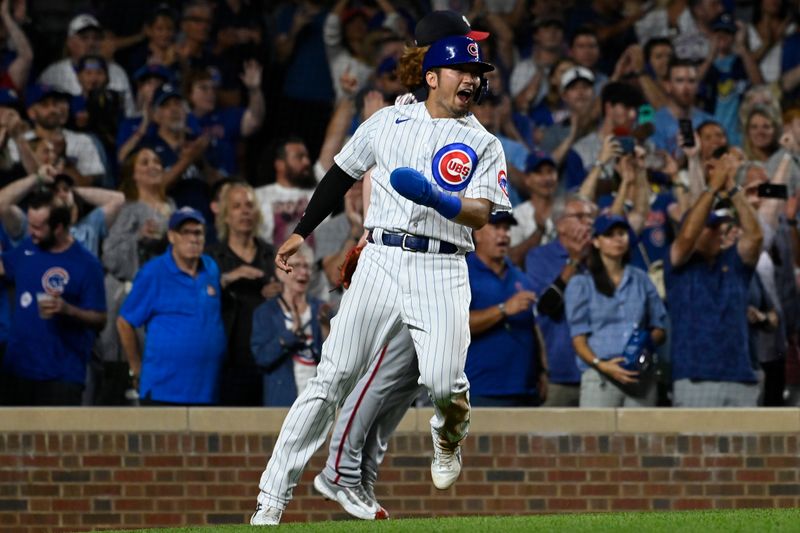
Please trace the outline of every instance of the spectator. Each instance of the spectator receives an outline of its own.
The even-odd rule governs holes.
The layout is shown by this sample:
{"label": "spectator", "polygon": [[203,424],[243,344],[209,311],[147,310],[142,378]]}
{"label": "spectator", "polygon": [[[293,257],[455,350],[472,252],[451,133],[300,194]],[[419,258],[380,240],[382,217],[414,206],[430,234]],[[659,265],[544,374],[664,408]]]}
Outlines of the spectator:
{"label": "spectator", "polygon": [[553,117],[553,123],[544,128],[543,136],[540,144],[542,150],[549,153],[558,152],[553,161],[563,161],[568,151],[577,140],[590,132],[595,125],[591,116],[595,96],[594,87],[595,76],[588,69],[581,67],[571,67],[562,73],[558,81],[557,88],[559,97],[565,107],[561,114]]}
{"label": "spectator", "polygon": [[571,278],[581,270],[591,243],[592,226],[596,212],[596,206],[591,202],[573,194],[555,205],[553,214],[559,238],[547,244],[532,249],[525,258],[526,270],[533,292],[539,296],[537,304],[538,315],[537,320],[547,352],[547,366],[549,373],[548,395],[543,407],[579,407],[581,374],[577,367],[577,355],[573,347],[564,309],[564,291]]}
{"label": "spectator", "polygon": [[514,101],[514,111],[527,115],[529,111],[545,98],[549,89],[547,78],[547,73],[562,54],[564,46],[564,23],[559,17],[551,15],[535,19],[533,30],[533,52],[530,58],[520,60],[514,65],[509,82],[509,92]]}
{"label": "spectator", "polygon": [[210,143],[209,134],[195,136],[195,132],[187,124],[188,117],[184,99],[180,93],[170,84],[165,84],[154,94],[153,105],[153,119],[158,128],[155,132],[146,136],[140,144],[152,149],[158,157],[165,170],[164,181],[167,191],[176,204],[191,207],[201,212],[205,216],[211,217],[210,206],[211,199],[208,178],[213,176],[207,176],[204,172],[206,163],[204,157]]}
{"label": "spectator", "polygon": [[200,129],[210,140],[205,156],[211,170],[223,177],[236,176],[239,172],[237,161],[237,143],[241,138],[248,137],[257,132],[263,122],[265,110],[264,98],[261,89],[261,67],[256,61],[247,61],[241,79],[249,94],[248,108],[217,108],[217,90],[211,73],[207,70],[192,70],[185,76],[184,93]]}
{"label": "spectator", "polygon": [[130,291],[131,283],[141,267],[152,258],[164,253],[167,246],[166,236],[167,222],[175,206],[168,199],[165,192],[163,168],[157,155],[150,149],[142,148],[132,154],[121,167],[121,190],[127,199],[103,244],[103,264],[107,272],[105,280],[109,321],[101,333],[97,349],[103,362],[102,375],[97,378],[98,385],[95,405],[124,405],[124,393],[128,385],[128,365],[120,345],[116,325],[116,318],[123,301]]}
{"label": "spectator", "polygon": [[796,103],[800,93],[800,59],[798,52],[800,49],[800,27],[796,27],[795,31],[790,35],[784,38],[781,50],[781,74],[779,79],[784,101],[791,103]]}
{"label": "spectator", "polygon": [[29,202],[28,213],[29,236],[18,247],[3,253],[0,268],[7,281],[15,286],[16,307],[12,317],[10,334],[0,377],[0,403],[7,405],[80,405],[90,355],[96,332],[103,326],[106,318],[102,268],[97,258],[76,242],[69,232],[70,214],[67,206],[57,203],[49,189],[38,192]]}
{"label": "spectator", "polygon": [[572,148],[580,157],[584,168],[587,173],[593,168],[601,165],[600,156],[603,140],[609,135],[629,135],[636,123],[638,108],[643,102],[643,97],[641,91],[634,87],[620,82],[611,82],[606,85],[601,93],[602,121],[597,130],[579,139]]}
{"label": "spectator", "polygon": [[678,154],[677,134],[679,130],[678,119],[690,119],[695,129],[702,123],[714,119],[712,116],[696,107],[696,103],[698,91],[698,73],[695,64],[686,60],[676,59],[669,64],[667,91],[670,103],[655,112],[653,124],[655,131],[651,139],[657,148],[665,151],[674,157]]}
{"label": "spectator", "polygon": [[[67,57],[47,67],[40,76],[39,83],[52,86],[71,95],[76,96],[81,95],[81,88],[74,67],[80,58],[91,54],[95,55],[100,53],[100,46],[104,31],[98,20],[94,16],[87,14],[80,14],[73,18],[69,24],[67,32],[66,49]],[[108,64],[109,88],[122,94],[123,98],[125,113],[130,116],[134,113],[134,102],[129,82],[126,73],[118,64],[112,62]]]}
{"label": "spectator", "polygon": [[218,58],[213,55],[210,49],[210,39],[213,20],[213,6],[206,0],[192,0],[184,4],[180,24],[181,30],[175,50],[183,73],[193,69],[213,69],[219,80]]}
{"label": "spectator", "polygon": [[[758,396],[758,387],[748,351],[747,298],[748,287],[760,253],[763,238],[755,213],[734,181],[737,165],[735,158],[727,154],[721,159],[714,159],[709,162],[708,190],[702,193],[685,218],[667,256],[665,275],[673,335],[671,346],[673,389],[673,404],[677,407],[755,407]],[[737,242],[724,250],[721,246],[723,236],[720,227],[725,219],[712,212],[712,203],[722,191],[730,198],[739,216],[742,232]]]}
{"label": "spectator", "polygon": [[143,29],[145,40],[139,44],[131,48],[129,55],[128,71],[134,73],[149,66],[158,66],[170,72],[169,78],[173,79],[179,72],[180,68],[175,40],[178,17],[177,13],[167,4],[158,4],[145,21]]}
{"label": "spectator", "polygon": [[35,160],[26,136],[30,126],[21,118],[25,114],[15,90],[11,89],[0,89],[0,185],[5,185],[19,178],[36,171],[40,165]]}
{"label": "spectator", "polygon": [[[598,94],[602,91],[603,86],[609,81],[609,76],[597,69],[598,63],[601,58],[601,52],[596,30],[590,27],[581,27],[576,30],[569,39],[569,53],[576,65],[586,68],[593,74],[594,92]],[[558,82],[555,87],[559,87]]]}
{"label": "spectator", "polygon": [[797,28],[791,12],[791,2],[787,0],[762,0],[762,2],[753,2],[752,21],[747,28],[748,41],[750,49],[758,62],[764,81],[771,84],[779,81],[781,74],[783,40],[793,34]]}
{"label": "spectator", "polygon": [[558,184],[558,175],[555,163],[549,155],[543,152],[535,151],[528,156],[525,169],[526,173],[525,183],[530,194],[529,200],[513,208],[515,223],[510,226],[510,248],[508,255],[513,264],[521,267],[524,263],[524,259],[529,250],[543,244],[547,244],[555,238],[555,227],[551,217]]}
{"label": "spectator", "polygon": [[[529,117],[537,128],[543,128],[562,121],[565,115],[564,104],[561,97],[560,90],[560,81],[562,77],[566,72],[575,67],[575,62],[570,58],[565,57],[557,60],[550,70],[547,80],[548,84],[548,90],[546,95],[538,105],[530,112]],[[540,144],[542,135],[542,131],[537,131],[532,138],[526,139],[529,144]],[[526,128],[519,128],[524,131]]]}
{"label": "spectator", "polygon": [[[56,170],[49,165],[45,165],[35,174],[14,182],[0,191],[0,212],[8,212],[11,206],[20,202],[38,186],[46,184],[52,188],[56,201],[67,207],[70,213],[69,231],[72,237],[94,256],[99,258],[100,246],[124,202],[124,197],[122,193],[94,187],[75,187],[74,181],[69,175],[63,174],[50,175]],[[25,219],[12,222],[12,227],[24,227]],[[9,218],[14,215],[4,217],[4,224],[9,226]],[[21,215],[21,211],[16,212]]]}
{"label": "spectator", "polygon": [[104,160],[109,161],[115,161],[116,151],[116,139],[120,122],[123,116],[122,99],[120,94],[108,88],[107,62],[100,56],[88,55],[79,59],[75,67],[81,90],[81,94],[72,98],[71,113],[75,129],[93,134],[100,142],[105,149]]}
{"label": "spectator", "polygon": [[331,74],[331,78],[336,95],[336,99],[352,96],[365,87],[373,70],[369,63],[369,59],[371,55],[366,38],[368,30],[368,18],[366,12],[362,9],[348,7],[350,0],[338,0],[334,5],[332,11],[327,15],[323,29],[323,36],[325,41],[327,58]]}
{"label": "spectator", "polygon": [[232,0],[216,2],[214,15],[215,23],[214,34],[215,52],[218,56],[221,76],[218,98],[221,107],[237,107],[241,105],[241,96],[239,76],[248,58],[270,57],[270,52],[263,42],[264,35],[262,5],[252,2],[244,2]]}
{"label": "spectator", "polygon": [[646,330],[653,344],[661,344],[665,338],[666,310],[646,272],[628,265],[630,257],[631,229],[625,217],[618,215],[602,215],[594,221],[594,235],[587,262],[588,272],[579,274],[571,278],[565,292],[566,312],[573,346],[579,357],[577,363],[581,372],[580,407],[641,407],[654,406],[656,402],[656,382],[652,374],[640,375],[637,371],[625,367],[626,360],[622,355],[631,338],[641,330]]}
{"label": "spectator", "polygon": [[14,51],[14,56],[12,60],[3,66],[3,71],[0,75],[0,88],[21,91],[27,86],[29,76],[34,57],[33,50],[26,35],[11,12],[11,0],[1,0],[0,5],[0,33],[2,33],[2,42],[10,41]]}
{"label": "spectator", "polygon": [[738,121],[738,111],[741,100],[749,85],[757,85],[764,82],[755,58],[746,47],[746,35],[744,27],[729,14],[723,13],[712,25],[713,32],[711,53],[699,68],[698,74],[703,80],[707,110],[713,113],[716,120],[729,132],[728,137],[733,145],[741,145],[741,134]]}
{"label": "spectator", "polygon": [[667,90],[669,65],[675,55],[671,40],[664,37],[656,37],[648,40],[643,49],[638,47],[636,56],[631,57],[638,62],[638,50],[641,50],[642,68],[645,72],[638,78],[647,101],[656,109],[668,104]]}
{"label": "spectator", "polygon": [[256,197],[264,218],[260,231],[261,236],[275,247],[279,247],[288,237],[303,214],[316,185],[316,180],[311,170],[311,162],[306,146],[302,139],[294,137],[282,141],[278,144],[274,161],[275,183],[256,189]]}
{"label": "spectator", "polygon": [[[702,61],[710,55],[710,40],[712,33],[711,25],[715,19],[721,15],[724,10],[721,0],[688,0],[684,2],[676,2],[668,7],[653,10],[649,13],[636,24],[636,31],[641,43],[655,37],[671,37],[678,58],[696,62]],[[677,28],[677,35],[673,34]]]}
{"label": "spectator", "polygon": [[28,140],[39,138],[48,140],[57,146],[65,144],[66,164],[63,172],[71,175],[79,185],[86,186],[92,185],[105,177],[106,171],[96,144],[88,135],[63,128],[67,121],[69,96],[54,87],[45,85],[34,85],[28,93],[26,101],[28,108],[27,113],[34,125],[33,131],[28,134]]}
{"label": "spectator", "polygon": [[[205,235],[205,220],[198,211],[185,207],[174,212],[170,218],[168,235],[170,246],[166,253],[146,264],[137,275],[132,288],[121,309],[116,324],[122,346],[129,363],[132,378],[138,386],[140,400],[143,405],[205,405],[217,403],[219,394],[219,374],[224,357],[226,340],[221,314],[219,270],[213,259],[202,253]],[[147,337],[142,351],[134,328],[147,326]]]}
{"label": "spectator", "polygon": [[744,141],[743,146],[745,154],[749,160],[765,163],[780,149],[780,140],[782,129],[781,119],[769,107],[758,105],[751,109],[744,123]]}
{"label": "spectator", "polygon": [[166,83],[172,83],[173,79],[170,71],[161,65],[145,65],[136,71],[134,78],[136,85],[136,116],[124,119],[119,126],[116,141],[118,163],[122,163],[146,136],[155,134],[156,126],[153,122],[153,101],[155,93]]}
{"label": "spectator", "polygon": [[308,296],[308,291],[313,254],[310,248],[304,246],[287,261],[293,270],[289,275],[282,271],[277,271],[279,281],[283,284],[282,293],[261,304],[254,312],[251,342],[251,347],[256,363],[264,370],[264,392],[263,405],[272,407],[290,406],[312,377],[316,376],[316,367],[320,360],[322,344],[330,329],[327,306],[317,299]]}
{"label": "spectator", "polygon": [[509,212],[500,212],[491,216],[488,224],[474,232],[475,252],[467,257],[471,296],[469,323],[472,340],[469,346],[465,371],[471,386],[470,402],[472,406],[516,407],[537,406],[547,393],[547,370],[544,349],[537,332],[533,312],[536,295],[530,290],[529,283],[523,272],[513,265],[508,257],[510,239],[509,228],[517,222]]}
{"label": "spectator", "polygon": [[253,189],[245,183],[232,182],[222,186],[215,211],[216,224],[219,241],[208,248],[206,253],[217,263],[221,273],[220,283],[222,290],[222,317],[228,342],[227,353],[220,379],[220,405],[237,406],[260,406],[263,401],[262,378],[257,368],[250,349],[250,342],[254,310],[267,298],[275,297],[282,289],[274,276],[274,248],[255,235],[262,218],[257,206]]}
{"label": "spectator", "polygon": [[700,160],[704,162],[710,160],[717,149],[730,145],[726,131],[718,122],[712,120],[701,123],[696,130],[699,141],[698,153]]}

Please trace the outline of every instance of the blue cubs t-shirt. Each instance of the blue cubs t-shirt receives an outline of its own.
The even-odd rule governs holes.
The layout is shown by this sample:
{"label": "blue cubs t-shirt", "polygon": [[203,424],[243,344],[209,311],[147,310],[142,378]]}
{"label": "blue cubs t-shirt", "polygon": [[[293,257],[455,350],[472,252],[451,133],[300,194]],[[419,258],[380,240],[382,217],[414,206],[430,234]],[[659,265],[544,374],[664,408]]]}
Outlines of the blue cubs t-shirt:
{"label": "blue cubs t-shirt", "polygon": [[197,123],[202,133],[207,133],[210,138],[210,143],[205,155],[209,164],[227,177],[236,175],[238,171],[236,152],[236,144],[241,136],[241,123],[245,110],[241,106],[216,110],[202,117],[192,116]]}
{"label": "blue cubs t-shirt", "polygon": [[96,334],[92,328],[63,315],[57,315],[49,319],[39,318],[36,293],[59,295],[68,303],[81,309],[104,312],[106,308],[102,266],[98,259],[76,241],[64,252],[53,253],[40,249],[28,236],[18,247],[1,254],[7,281],[15,285],[15,307],[12,316],[7,350],[3,363],[4,370],[20,377],[39,381],[55,380],[84,384],[86,368]]}

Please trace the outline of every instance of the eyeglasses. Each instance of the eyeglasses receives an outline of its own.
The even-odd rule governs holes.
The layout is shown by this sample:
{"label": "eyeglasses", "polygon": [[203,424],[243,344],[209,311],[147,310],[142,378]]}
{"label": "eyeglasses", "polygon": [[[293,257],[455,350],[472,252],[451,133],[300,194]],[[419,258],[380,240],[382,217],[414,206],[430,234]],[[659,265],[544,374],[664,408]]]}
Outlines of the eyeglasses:
{"label": "eyeglasses", "polygon": [[191,237],[200,238],[204,237],[205,233],[204,229],[182,229],[177,232],[184,237]]}
{"label": "eyeglasses", "polygon": [[577,218],[583,221],[587,221],[592,222],[595,220],[595,216],[591,214],[587,213],[573,213],[571,214],[565,214],[563,218],[567,218],[572,217]]}

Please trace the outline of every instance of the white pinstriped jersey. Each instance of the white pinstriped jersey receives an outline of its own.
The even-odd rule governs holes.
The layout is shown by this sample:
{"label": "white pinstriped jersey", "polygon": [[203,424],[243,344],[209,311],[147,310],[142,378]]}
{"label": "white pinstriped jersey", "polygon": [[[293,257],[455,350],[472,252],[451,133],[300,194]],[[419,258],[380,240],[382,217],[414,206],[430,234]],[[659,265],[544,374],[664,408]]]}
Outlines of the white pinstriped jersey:
{"label": "white pinstriped jersey", "polygon": [[359,180],[373,165],[370,206],[364,226],[370,229],[380,228],[392,232],[413,234],[450,242],[467,251],[474,250],[470,228],[446,219],[431,208],[418,205],[403,197],[393,189],[389,181],[390,173],[399,166],[415,168],[444,193],[457,195],[464,198],[484,198],[492,202],[492,212],[510,210],[511,206],[507,195],[507,174],[504,154],[500,142],[492,135],[471,115],[456,119],[444,118],[432,119],[423,103],[386,107],[377,112],[359,127],[334,160],[336,164],[352,177]]}

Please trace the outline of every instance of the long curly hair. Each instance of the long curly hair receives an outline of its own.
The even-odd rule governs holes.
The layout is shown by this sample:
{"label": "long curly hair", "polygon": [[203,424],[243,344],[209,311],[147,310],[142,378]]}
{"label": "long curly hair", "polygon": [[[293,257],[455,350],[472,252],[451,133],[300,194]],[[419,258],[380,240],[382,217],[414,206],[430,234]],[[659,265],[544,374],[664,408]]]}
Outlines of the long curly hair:
{"label": "long curly hair", "polygon": [[[127,157],[121,166],[120,173],[120,182],[119,189],[125,196],[127,201],[137,201],[139,198],[139,192],[133,176],[136,162],[140,154],[146,151],[151,151],[157,158],[158,156],[150,147],[139,147]],[[159,192],[162,201],[166,201],[166,189],[164,184]]]}
{"label": "long curly hair", "polygon": [[424,84],[424,75],[422,68],[424,57],[430,47],[428,46],[421,47],[413,46],[406,46],[398,62],[397,72],[398,78],[409,91],[412,91]]}

